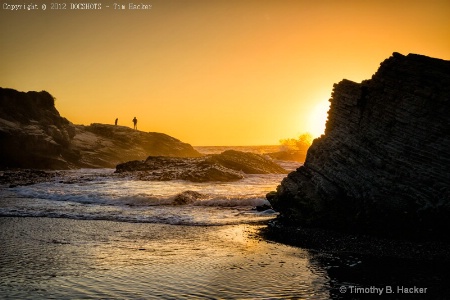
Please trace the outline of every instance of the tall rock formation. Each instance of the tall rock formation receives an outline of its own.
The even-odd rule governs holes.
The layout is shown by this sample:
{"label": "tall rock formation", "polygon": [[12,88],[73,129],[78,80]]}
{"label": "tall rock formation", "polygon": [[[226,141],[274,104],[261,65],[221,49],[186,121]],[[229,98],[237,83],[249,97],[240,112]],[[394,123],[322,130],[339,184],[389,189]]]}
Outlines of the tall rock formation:
{"label": "tall rock formation", "polygon": [[415,54],[403,55],[395,53],[384,61],[371,79],[360,83],[344,80],[334,86],[325,134],[314,141],[308,152],[304,166],[289,174],[277,188],[277,192],[268,194],[268,198],[274,208],[281,212],[279,220],[300,225],[335,228],[373,233],[409,235],[447,235],[450,224],[450,62]]}
{"label": "tall rock formation", "polygon": [[202,156],[192,146],[179,140],[162,133],[137,131],[127,127],[102,124],[91,124],[90,126],[76,125],[61,117],[55,106],[55,99],[47,91],[35,92],[21,92],[11,89],[0,88],[0,168],[68,169],[73,168],[114,168],[117,164],[132,160],[144,159],[150,155],[161,155],[173,157],[195,157]]}
{"label": "tall rock formation", "polygon": [[59,112],[55,108],[53,96],[46,91],[36,92],[21,92],[11,89],[0,88],[0,167],[39,168],[45,169],[50,168],[59,169],[63,169],[67,168],[67,160],[73,159],[77,159],[78,154],[69,149],[71,141],[75,134],[75,126],[66,119],[60,116]]}

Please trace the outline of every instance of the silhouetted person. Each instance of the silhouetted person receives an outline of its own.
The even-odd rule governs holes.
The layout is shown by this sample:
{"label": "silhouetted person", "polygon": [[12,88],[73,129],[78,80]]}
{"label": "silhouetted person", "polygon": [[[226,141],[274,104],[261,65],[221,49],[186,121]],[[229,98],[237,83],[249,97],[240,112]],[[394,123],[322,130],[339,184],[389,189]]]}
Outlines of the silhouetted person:
{"label": "silhouetted person", "polygon": [[132,120],[134,125],[134,129],[137,130],[137,120],[135,116],[133,120]]}
{"label": "silhouetted person", "polygon": [[117,127],[118,122],[118,118],[116,118],[115,120],[115,124]]}

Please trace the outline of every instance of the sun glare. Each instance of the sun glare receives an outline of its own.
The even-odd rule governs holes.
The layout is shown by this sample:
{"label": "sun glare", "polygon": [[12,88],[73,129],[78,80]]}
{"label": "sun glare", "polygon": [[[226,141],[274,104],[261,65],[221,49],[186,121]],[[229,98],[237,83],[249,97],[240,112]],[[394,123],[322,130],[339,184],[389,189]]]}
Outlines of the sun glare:
{"label": "sun glare", "polygon": [[324,100],[326,101],[322,101],[315,105],[315,106],[309,114],[308,131],[312,134],[313,138],[316,138],[323,134],[325,130],[326,121],[327,119],[329,106],[330,104],[328,100]]}

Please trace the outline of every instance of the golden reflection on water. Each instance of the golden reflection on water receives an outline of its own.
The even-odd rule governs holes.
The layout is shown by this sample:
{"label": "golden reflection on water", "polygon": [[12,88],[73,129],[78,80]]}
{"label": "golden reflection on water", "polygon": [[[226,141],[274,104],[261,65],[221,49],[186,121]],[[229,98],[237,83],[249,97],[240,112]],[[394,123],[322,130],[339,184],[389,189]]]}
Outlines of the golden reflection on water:
{"label": "golden reflection on water", "polygon": [[[320,299],[328,297],[328,280],[325,272],[318,267],[313,272],[305,250],[267,242],[257,237],[257,225],[210,226],[178,226],[170,225],[58,219],[22,218],[14,220],[21,226],[14,229],[17,234],[9,236],[2,233],[2,238],[12,250],[0,256],[3,270],[15,270],[14,277],[9,280],[7,286],[15,288],[14,292],[26,298],[31,294],[37,299],[45,299],[49,297],[70,298],[101,297],[106,298],[174,298],[181,299],[204,298],[282,298],[314,294]],[[19,238],[21,232],[34,235],[36,239]],[[37,286],[44,291],[37,296],[33,291]],[[1,219],[6,230],[12,223]],[[26,257],[33,257],[33,261],[27,262]],[[30,275],[29,265],[35,266]],[[53,264],[44,264],[49,260]]]}

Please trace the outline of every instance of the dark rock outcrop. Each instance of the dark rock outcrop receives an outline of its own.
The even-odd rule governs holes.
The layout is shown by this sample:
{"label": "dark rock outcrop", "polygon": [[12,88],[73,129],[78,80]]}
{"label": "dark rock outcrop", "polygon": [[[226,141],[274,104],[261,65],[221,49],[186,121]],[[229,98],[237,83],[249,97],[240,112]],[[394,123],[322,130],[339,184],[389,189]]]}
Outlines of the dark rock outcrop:
{"label": "dark rock outcrop", "polygon": [[127,127],[99,124],[93,124],[89,126],[75,125],[59,115],[55,107],[55,99],[47,92],[21,92],[11,89],[0,88],[0,168],[68,169],[84,167],[88,168],[107,167],[113,168],[119,163],[126,161],[145,158],[149,155],[160,155],[182,157],[193,157],[202,156],[192,146],[162,133],[146,132],[137,131]]}
{"label": "dark rock outcrop", "polygon": [[77,153],[69,149],[70,148],[71,140],[75,135],[76,127],[66,119],[60,116],[54,105],[54,99],[47,91],[22,93],[11,89],[0,88],[0,167],[36,168],[41,169],[63,169],[67,168],[67,160],[75,160],[79,157]]}
{"label": "dark rock outcrop", "polygon": [[241,173],[224,167],[207,159],[206,157],[196,158],[181,158],[157,156],[149,156],[146,161],[132,161],[117,165],[116,169],[116,173],[121,173],[126,176],[141,180],[155,180],[159,181],[178,180],[183,180],[195,182],[222,181],[233,181],[241,179],[244,177]]}
{"label": "dark rock outcrop", "polygon": [[175,205],[184,205],[193,203],[200,199],[206,198],[205,197],[205,195],[195,191],[188,190],[176,195],[173,200],[172,204]]}
{"label": "dark rock outcrop", "polygon": [[30,185],[38,183],[51,181],[55,179],[55,177],[59,175],[58,171],[48,171],[29,169],[24,169],[22,170],[18,170],[12,171],[8,170],[4,171],[0,171],[0,187],[12,187]]}
{"label": "dark rock outcrop", "polygon": [[272,173],[279,174],[288,173],[284,169],[274,162],[260,155],[251,153],[232,150],[227,150],[220,154],[208,155],[203,157],[193,158],[181,158],[157,156],[149,156],[146,161],[132,161],[117,165],[116,169],[116,173],[121,173],[143,180],[185,180],[195,182],[222,181],[232,181],[244,178],[244,174],[268,174]]}
{"label": "dark rock outcrop", "polygon": [[76,125],[76,133],[72,141],[72,148],[80,153],[80,158],[77,163],[81,167],[114,167],[118,164],[128,161],[142,159],[150,155],[155,156],[180,157],[197,157],[202,156],[190,144],[184,143],[172,137],[162,133],[150,132],[144,132],[132,129],[128,127],[102,124],[92,124],[89,126]]}
{"label": "dark rock outcrop", "polygon": [[209,159],[229,169],[240,171],[246,174],[282,174],[287,172],[280,166],[264,156],[252,153],[233,150],[228,150],[221,153],[222,154],[211,155]]}
{"label": "dark rock outcrop", "polygon": [[404,56],[395,52],[392,57],[384,61],[372,79],[358,83],[344,80],[334,86],[325,134],[314,141],[308,152],[304,165],[288,175],[274,193],[269,194],[267,198],[275,209],[281,212],[279,221],[306,226],[324,227],[381,234],[436,236],[447,235],[450,222],[450,62],[413,54]]}

